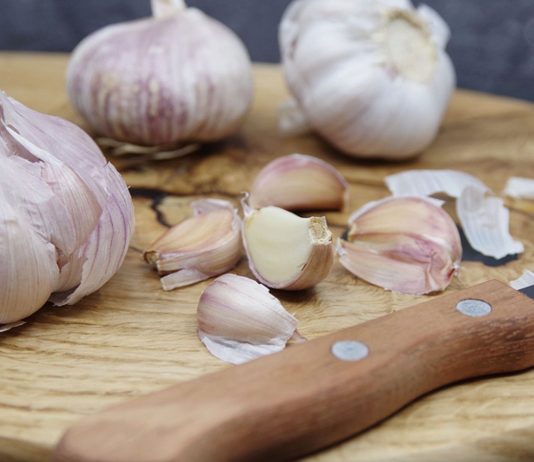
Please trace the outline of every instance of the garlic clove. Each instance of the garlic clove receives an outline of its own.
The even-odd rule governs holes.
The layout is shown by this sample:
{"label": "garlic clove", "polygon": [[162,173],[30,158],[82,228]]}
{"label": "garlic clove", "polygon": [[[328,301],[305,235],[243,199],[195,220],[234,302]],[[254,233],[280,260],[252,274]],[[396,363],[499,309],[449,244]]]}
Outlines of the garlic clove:
{"label": "garlic clove", "polygon": [[288,210],[341,210],[348,201],[348,184],[340,173],[329,164],[315,157],[299,154],[293,154],[275,159],[262,169],[256,178],[251,189],[249,201],[252,207],[259,208],[272,205]]}
{"label": "garlic clove", "polygon": [[193,211],[193,216],[172,227],[146,249],[144,253],[145,260],[157,269],[160,274],[164,275],[161,281],[165,291],[195,283],[223,273],[233,268],[239,261],[243,253],[241,237],[241,221],[234,206],[226,201],[207,199],[193,202],[191,206]]}
{"label": "garlic clove", "polygon": [[350,228],[347,239],[338,241],[338,252],[340,263],[353,274],[371,283],[392,291],[410,294],[423,294],[444,290],[449,284],[460,265],[462,249],[459,233],[452,219],[433,201],[417,197],[404,197],[402,198],[388,198],[368,204],[354,214],[349,221]]}
{"label": "garlic clove", "polygon": [[517,177],[510,177],[507,182],[503,194],[509,197],[517,199],[521,199],[534,200],[534,179]]}
{"label": "garlic clove", "polygon": [[456,202],[456,210],[467,239],[473,248],[484,255],[499,259],[503,258],[508,255],[520,254],[525,250],[523,244],[512,237],[509,231],[509,210],[505,207],[502,199],[492,196],[485,191],[476,187],[466,187]]}
{"label": "garlic clove", "polygon": [[520,277],[515,280],[511,281],[509,285],[516,290],[522,290],[529,287],[534,285],[534,272],[532,271],[526,270]]}
{"label": "garlic clove", "polygon": [[489,191],[488,187],[476,177],[461,171],[449,170],[411,170],[388,176],[384,179],[388,188],[394,196],[429,196],[438,193],[444,193],[451,197],[458,198],[466,187],[472,186],[484,191]]}
{"label": "garlic clove", "polygon": [[321,217],[302,218],[281,208],[271,206],[256,210],[251,209],[244,203],[245,216],[243,224],[243,238],[250,269],[260,282],[271,288],[290,290],[298,290],[310,288],[325,278],[329,273],[334,261],[334,251],[332,241],[332,235],[327,226],[326,219]]}
{"label": "garlic clove", "polygon": [[213,355],[227,362],[238,364],[269,354],[283,350],[290,339],[296,334],[297,320],[285,310],[279,301],[269,293],[267,288],[248,278],[231,274],[226,274],[219,277],[206,287],[200,298],[197,313],[199,338]]}

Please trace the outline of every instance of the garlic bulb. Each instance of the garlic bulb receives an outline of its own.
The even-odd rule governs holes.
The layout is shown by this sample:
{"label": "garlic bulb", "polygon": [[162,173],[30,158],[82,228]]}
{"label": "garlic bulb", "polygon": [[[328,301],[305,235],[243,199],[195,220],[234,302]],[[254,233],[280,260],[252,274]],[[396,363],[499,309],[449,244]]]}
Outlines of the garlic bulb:
{"label": "garlic bulb", "polygon": [[333,264],[334,258],[334,252],[331,233],[327,226],[325,217],[302,218],[292,213],[277,207],[267,207],[257,210],[253,210],[244,202],[243,239],[250,269],[258,280],[270,288],[290,290],[299,290],[309,288],[326,278]]}
{"label": "garlic bulb", "polygon": [[411,294],[423,294],[444,290],[450,283],[460,264],[462,252],[460,237],[455,224],[448,214],[434,200],[416,197],[404,197],[400,198],[388,198],[365,205],[350,217],[348,239],[339,241],[338,252],[341,264],[355,275],[371,283],[396,292]]}
{"label": "garlic bulb", "polygon": [[259,208],[271,205],[288,210],[302,211],[307,210],[338,210],[343,208],[348,200],[348,184],[340,173],[329,164],[315,157],[299,154],[293,154],[275,159],[262,169],[256,178],[251,189],[249,202],[252,207]]}
{"label": "garlic bulb", "polygon": [[50,300],[57,305],[71,305],[98,289],[112,277],[121,265],[125,256],[133,229],[133,211],[131,199],[124,181],[112,165],[106,160],[90,137],[74,125],[62,119],[35,112],[0,92],[0,254],[2,262],[0,266],[0,323],[11,323],[29,316]]}
{"label": "garlic bulb", "polygon": [[193,217],[187,219],[167,231],[145,250],[144,255],[145,260],[154,266],[163,275],[161,282],[164,290],[171,290],[193,284],[223,273],[233,268],[241,258],[243,251],[241,237],[241,220],[232,204],[226,201],[211,199],[205,199],[192,202]]}
{"label": "garlic bulb", "polygon": [[194,8],[186,8],[183,1],[152,0],[154,17],[109,26],[94,33],[81,42],[74,52],[67,72],[68,92],[72,103],[97,133],[119,140],[146,145],[158,145],[188,141],[210,141],[220,139],[237,131],[250,105],[252,94],[251,63],[244,46],[233,32],[223,25]]}
{"label": "garlic bulb", "polygon": [[248,278],[231,274],[226,274],[214,280],[203,292],[199,301],[197,313],[199,338],[213,355],[220,359],[235,364],[239,364],[258,357],[283,350],[290,339],[302,342],[303,338],[296,332],[297,320],[283,308],[279,300],[270,294],[267,288]]}
{"label": "garlic bulb", "polygon": [[[448,27],[434,11],[424,5],[415,10],[409,0],[295,0],[284,14],[280,28],[280,41],[284,70],[288,85],[310,125],[325,138],[342,151],[357,157],[405,158],[415,155],[427,147],[435,137],[455,85],[455,76],[452,64],[444,50],[449,36]],[[298,120],[293,113],[291,119]]]}

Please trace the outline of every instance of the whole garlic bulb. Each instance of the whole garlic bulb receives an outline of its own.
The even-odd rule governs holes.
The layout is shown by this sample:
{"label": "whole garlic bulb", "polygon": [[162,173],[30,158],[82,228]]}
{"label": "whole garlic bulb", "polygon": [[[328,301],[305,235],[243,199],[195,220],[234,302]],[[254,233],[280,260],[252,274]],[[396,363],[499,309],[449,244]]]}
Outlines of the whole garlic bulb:
{"label": "whole garlic bulb", "polygon": [[310,126],[340,150],[357,157],[405,158],[417,154],[430,144],[435,137],[455,85],[454,69],[445,49],[449,36],[449,29],[443,20],[429,7],[422,6],[415,10],[410,0],[295,0],[285,13],[280,26],[280,41],[284,71],[288,85]]}
{"label": "whole garlic bulb", "polygon": [[252,94],[251,63],[245,48],[235,34],[222,24],[193,8],[187,8],[182,1],[152,0],[154,17],[105,27],[84,39],[74,51],[67,73],[68,92],[72,103],[97,133],[118,140],[145,145],[159,145],[190,141],[214,141],[231,134],[238,129],[250,105]]}
{"label": "whole garlic bulb", "polygon": [[62,119],[35,112],[0,92],[0,260],[0,324],[14,322],[29,316],[40,308],[49,300],[58,305],[71,305],[98,289],[114,275],[124,260],[133,228],[133,211],[131,198],[122,177],[104,157],[89,136],[76,126]]}

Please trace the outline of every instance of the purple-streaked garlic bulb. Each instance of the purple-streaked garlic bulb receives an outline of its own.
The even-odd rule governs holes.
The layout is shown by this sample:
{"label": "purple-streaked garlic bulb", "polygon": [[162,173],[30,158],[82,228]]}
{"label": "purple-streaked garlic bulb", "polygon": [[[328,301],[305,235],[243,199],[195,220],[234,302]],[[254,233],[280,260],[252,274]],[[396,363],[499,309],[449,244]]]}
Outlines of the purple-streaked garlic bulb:
{"label": "purple-streaked garlic bulb", "polygon": [[207,142],[221,139],[233,133],[239,128],[250,105],[252,96],[251,63],[246,50],[239,38],[227,27],[194,8],[187,8],[182,0],[152,0],[153,17],[108,26],[92,34],[82,41],[74,51],[67,73],[69,99],[97,134],[118,140],[141,145],[162,145],[193,141]]}
{"label": "purple-streaked garlic bulb", "polygon": [[104,157],[90,137],[78,127],[62,119],[33,111],[0,91],[0,260],[0,324],[16,322],[32,314],[50,300],[56,305],[71,305],[103,286],[119,269],[126,254],[133,229],[133,211],[131,198],[122,177]]}

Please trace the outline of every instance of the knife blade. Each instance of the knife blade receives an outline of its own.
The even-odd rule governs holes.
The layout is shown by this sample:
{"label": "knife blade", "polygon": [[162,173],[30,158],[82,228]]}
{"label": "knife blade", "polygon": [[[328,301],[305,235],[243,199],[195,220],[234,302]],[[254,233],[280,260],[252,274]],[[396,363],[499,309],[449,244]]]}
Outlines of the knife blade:
{"label": "knife blade", "polygon": [[[100,413],[82,419],[64,434],[54,452],[52,460],[58,462],[158,462],[185,461],[190,462],[288,460],[311,453],[357,434],[391,415],[412,401],[431,391],[468,378],[520,371],[534,366],[534,300],[498,281],[490,281],[464,290],[442,296],[386,316],[289,348],[282,352],[223,370],[112,407]],[[532,290],[523,290],[532,297]]]}

